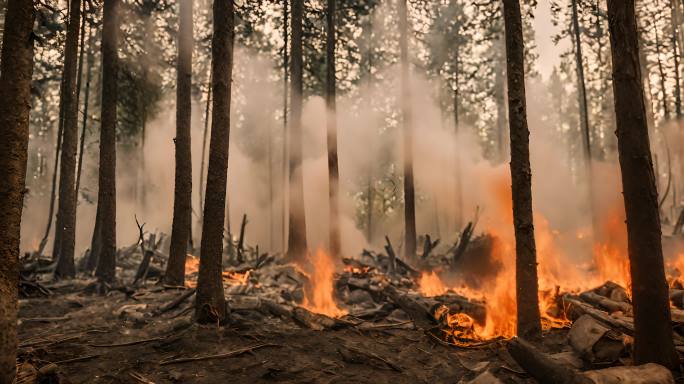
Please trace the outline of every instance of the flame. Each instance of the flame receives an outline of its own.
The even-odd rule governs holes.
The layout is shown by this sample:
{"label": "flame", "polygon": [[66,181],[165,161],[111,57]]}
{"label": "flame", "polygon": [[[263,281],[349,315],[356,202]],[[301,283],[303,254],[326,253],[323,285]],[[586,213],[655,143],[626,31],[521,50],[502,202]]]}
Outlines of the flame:
{"label": "flame", "polygon": [[594,264],[598,273],[598,277],[600,281],[612,281],[626,288],[631,288],[630,265],[627,250],[627,234],[626,230],[624,209],[621,205],[617,205],[611,211],[605,219],[596,237],[599,241],[593,245],[593,256]]}
{"label": "flame", "polygon": [[[187,253],[185,263],[185,274],[186,276],[194,273],[198,273],[199,269],[199,257],[194,256]],[[195,288],[197,284],[196,278],[195,280],[185,279],[185,286],[191,288]]]}
{"label": "flame", "polygon": [[423,272],[420,277],[419,284],[421,294],[428,297],[437,296],[444,294],[448,289],[437,274],[435,271],[431,271],[429,272]]}
{"label": "flame", "polygon": [[355,267],[350,265],[346,265],[348,266],[345,266],[344,271],[353,274],[362,275],[368,273],[371,269],[372,268],[368,266],[360,267]]}
{"label": "flame", "polygon": [[333,287],[335,268],[334,261],[330,255],[323,250],[319,248],[311,260],[313,268],[313,273],[309,276],[311,293],[305,285],[304,301],[301,306],[312,312],[326,315],[332,317],[341,317],[348,312],[338,307],[334,298],[334,287]]}
{"label": "flame", "polygon": [[223,280],[227,282],[232,284],[234,281],[240,285],[246,285],[249,280],[251,269],[243,273],[230,271],[223,271],[222,274]]}

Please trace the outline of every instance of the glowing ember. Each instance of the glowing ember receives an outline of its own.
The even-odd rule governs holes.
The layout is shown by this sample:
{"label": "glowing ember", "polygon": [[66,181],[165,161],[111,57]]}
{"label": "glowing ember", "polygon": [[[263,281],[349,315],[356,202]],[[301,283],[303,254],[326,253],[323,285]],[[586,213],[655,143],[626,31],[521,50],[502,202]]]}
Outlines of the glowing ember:
{"label": "glowing ember", "polygon": [[[305,287],[305,298],[302,307],[312,312],[323,314],[332,317],[339,317],[344,315],[348,312],[337,306],[333,296],[334,289],[333,285],[335,268],[334,261],[331,256],[321,249],[318,249],[311,260],[313,267],[313,273],[309,276],[310,280],[310,287]],[[311,292],[306,288],[310,288]]]}
{"label": "glowing ember", "polygon": [[421,294],[428,297],[437,296],[444,294],[447,290],[447,288],[442,281],[438,275],[433,271],[429,272],[423,272],[420,277],[419,284]]}
{"label": "glowing ember", "polygon": [[[199,257],[188,254],[186,257],[185,266],[185,274],[186,276],[194,273],[198,273],[199,269]],[[191,280],[185,279],[185,287],[195,288],[197,283],[196,280]]]}
{"label": "glowing ember", "polygon": [[244,272],[244,273],[228,271],[224,271],[222,274],[223,280],[229,283],[236,283],[240,285],[246,285],[249,280],[250,275],[251,271],[247,270],[249,271]]}

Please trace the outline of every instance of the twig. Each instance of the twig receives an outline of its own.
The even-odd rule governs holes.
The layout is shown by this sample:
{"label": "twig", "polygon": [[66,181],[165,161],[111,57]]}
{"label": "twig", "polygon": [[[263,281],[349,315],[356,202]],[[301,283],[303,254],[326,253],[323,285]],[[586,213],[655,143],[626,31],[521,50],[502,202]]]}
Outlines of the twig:
{"label": "twig", "polygon": [[100,357],[101,355],[96,354],[94,355],[88,355],[80,357],[69,359],[58,361],[53,363],[58,365],[63,364],[85,361]]}
{"label": "twig", "polygon": [[130,342],[121,343],[109,344],[91,344],[88,346],[95,347],[116,347],[129,346],[141,344],[149,342],[160,341],[165,339],[165,337],[154,337],[156,338],[152,338],[132,341]]}
{"label": "twig", "polygon": [[274,344],[269,344],[263,343],[247,347],[220,354],[200,356],[196,357],[181,358],[169,360],[166,360],[159,362],[159,365],[166,365],[206,360],[232,357],[241,355],[245,353],[251,352],[258,349],[266,347],[280,347],[280,345]]}

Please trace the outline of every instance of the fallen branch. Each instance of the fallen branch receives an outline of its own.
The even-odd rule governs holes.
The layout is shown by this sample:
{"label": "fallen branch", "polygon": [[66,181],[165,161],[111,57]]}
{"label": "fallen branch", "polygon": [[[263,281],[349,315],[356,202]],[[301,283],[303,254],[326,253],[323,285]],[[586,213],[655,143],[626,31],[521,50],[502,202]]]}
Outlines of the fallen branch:
{"label": "fallen branch", "polygon": [[88,346],[95,347],[119,347],[136,345],[151,342],[164,340],[167,337],[154,337],[156,338],[151,338],[147,339],[137,340],[129,342],[120,343],[108,344],[91,344]]}
{"label": "fallen branch", "polygon": [[196,289],[192,289],[188,290],[179,296],[171,302],[161,307],[155,311],[154,315],[160,315],[165,313],[176,308],[177,307],[186,300],[192,296],[196,293]]}
{"label": "fallen branch", "polygon": [[241,355],[245,353],[251,352],[258,349],[268,347],[280,347],[280,345],[274,344],[261,343],[251,346],[235,350],[225,353],[212,355],[208,355],[195,357],[181,358],[169,360],[164,360],[158,363],[160,365],[166,365],[208,360],[233,357]]}

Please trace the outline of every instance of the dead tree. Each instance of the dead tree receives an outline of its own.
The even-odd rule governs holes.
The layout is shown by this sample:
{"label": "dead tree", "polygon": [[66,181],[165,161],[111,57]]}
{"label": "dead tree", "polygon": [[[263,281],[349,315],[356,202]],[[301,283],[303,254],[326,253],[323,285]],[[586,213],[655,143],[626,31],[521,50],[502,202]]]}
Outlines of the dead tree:
{"label": "dead tree", "polygon": [[399,0],[400,51],[401,73],[401,101],[403,132],[404,202],[405,240],[404,256],[408,260],[413,260],[416,256],[416,242],[415,195],[413,167],[413,129],[411,99],[410,80],[408,56],[408,19],[407,0]]}
{"label": "dead tree", "polygon": [[174,210],[169,258],[164,278],[165,284],[180,286],[184,285],[185,261],[189,242],[192,216],[192,165],[191,148],[192,66],[193,44],[193,0],[180,0],[177,73],[176,131],[175,146],[175,179]]}
{"label": "dead tree", "polygon": [[289,54],[288,50],[289,32],[288,20],[289,20],[289,13],[288,0],[282,0],[283,14],[283,62],[282,66],[283,74],[283,132],[282,155],[282,207],[281,224],[282,238],[281,236],[283,254],[287,252],[287,238],[288,240],[286,220],[289,216],[287,212],[287,203],[288,195],[286,192],[289,184],[288,175],[288,129],[288,98],[289,76]]}
{"label": "dead tree", "polygon": [[328,160],[329,182],[329,222],[330,250],[333,256],[339,256],[341,244],[339,221],[339,174],[337,148],[337,126],[336,103],[336,80],[335,49],[336,39],[335,24],[336,0],[328,0],[326,16],[327,26],[326,67],[326,95],[327,117],[327,138]]}
{"label": "dead tree", "polygon": [[627,223],[628,249],[632,282],[635,333],[634,358],[636,364],[655,362],[673,369],[680,365],[674,346],[668,298],[668,288],[665,277],[661,240],[661,231],[655,178],[650,150],[639,58],[638,39],[634,0],[608,0],[608,12],[613,69],[613,82],[619,158]]}
{"label": "dead tree", "polygon": [[519,0],[504,0],[504,13],[507,66],[509,119],[511,151],[511,169],[514,227],[516,243],[516,290],[517,312],[517,333],[519,337],[530,339],[541,337],[541,325],[538,298],[537,266],[532,207],[531,174],[529,144],[529,131],[527,123],[524,62],[524,46],[520,5]]}
{"label": "dead tree", "polygon": [[60,238],[58,253],[52,256],[58,261],[55,273],[57,276],[70,278],[75,276],[74,254],[75,242],[76,208],[77,195],[75,190],[76,168],[76,160],[78,144],[78,120],[77,72],[81,11],[81,0],[71,0],[70,5],[64,53],[65,57],[63,71],[63,86],[64,124],[60,165],[59,197],[58,216],[57,221],[59,225],[56,229]]}
{"label": "dead tree", "polygon": [[19,274],[20,231],[28,153],[30,97],[31,82],[33,67],[33,35],[34,11],[33,2],[24,0],[9,0],[6,10],[6,19],[12,21],[5,24],[2,45],[0,76],[0,167],[3,173],[3,180],[0,185],[0,273],[0,383],[14,383],[16,369],[16,359],[17,337],[16,333]]}
{"label": "dead tree", "polygon": [[[84,92],[85,92],[84,98],[83,117],[80,136],[79,153],[76,178],[76,196],[79,193],[83,162],[86,130],[88,126],[89,114],[89,106],[90,90],[94,57],[93,51],[94,49],[93,26],[89,24],[88,31],[88,47],[86,63],[86,80]],[[84,9],[83,22],[86,22],[85,4]],[[84,44],[84,40],[82,38],[82,44]],[[85,31],[82,28],[82,33]],[[79,79],[81,76],[79,73]]]}
{"label": "dead tree", "polygon": [[197,321],[202,323],[222,321],[226,316],[226,304],[223,291],[222,274],[223,232],[225,215],[230,124],[231,87],[233,64],[234,18],[234,6],[232,1],[214,1],[213,6],[212,71],[212,122],[207,179],[199,271],[196,298],[195,313]]}
{"label": "dead tree", "polygon": [[292,28],[291,39],[291,64],[290,71],[292,80],[290,89],[291,113],[289,128],[289,188],[288,253],[288,258],[298,260],[305,256],[307,248],[306,223],[305,214],[302,160],[302,119],[303,87],[303,61],[302,44],[303,0],[293,0],[291,6],[291,22]]}
{"label": "dead tree", "polygon": [[110,283],[114,280],[116,268],[116,142],[117,102],[118,52],[119,14],[120,0],[104,0],[102,40],[102,90],[100,144],[99,175],[98,186],[98,213],[100,217],[100,226],[99,231],[100,249],[97,261],[96,275],[100,281]]}

